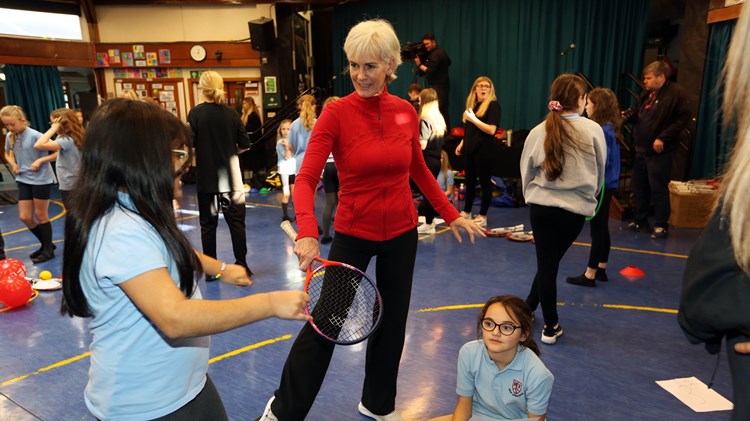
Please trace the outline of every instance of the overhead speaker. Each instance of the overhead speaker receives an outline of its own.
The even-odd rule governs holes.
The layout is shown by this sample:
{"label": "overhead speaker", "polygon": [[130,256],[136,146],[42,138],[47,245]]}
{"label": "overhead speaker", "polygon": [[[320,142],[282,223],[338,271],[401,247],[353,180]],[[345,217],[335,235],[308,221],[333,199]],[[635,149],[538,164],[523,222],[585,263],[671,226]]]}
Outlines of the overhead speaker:
{"label": "overhead speaker", "polygon": [[273,49],[275,38],[273,20],[263,17],[262,18],[254,20],[248,22],[252,49],[260,51],[269,51]]}

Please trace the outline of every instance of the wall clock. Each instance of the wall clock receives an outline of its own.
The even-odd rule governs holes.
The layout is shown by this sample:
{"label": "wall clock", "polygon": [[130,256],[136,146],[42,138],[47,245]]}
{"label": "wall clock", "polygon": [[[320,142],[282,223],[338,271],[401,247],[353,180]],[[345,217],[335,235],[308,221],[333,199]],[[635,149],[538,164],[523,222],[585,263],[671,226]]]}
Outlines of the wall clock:
{"label": "wall clock", "polygon": [[190,50],[190,55],[193,60],[197,62],[201,62],[202,61],[206,58],[207,54],[206,49],[202,45],[196,44]]}

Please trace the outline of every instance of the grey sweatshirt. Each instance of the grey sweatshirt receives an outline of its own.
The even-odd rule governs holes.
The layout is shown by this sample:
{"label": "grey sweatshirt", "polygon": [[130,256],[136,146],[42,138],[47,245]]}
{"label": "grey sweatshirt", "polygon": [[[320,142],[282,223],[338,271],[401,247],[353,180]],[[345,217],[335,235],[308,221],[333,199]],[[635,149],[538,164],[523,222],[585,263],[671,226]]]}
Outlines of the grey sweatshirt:
{"label": "grey sweatshirt", "polygon": [[582,151],[567,149],[562,175],[554,181],[548,181],[541,167],[545,157],[544,146],[546,132],[544,121],[531,130],[525,142],[520,163],[524,197],[527,203],[561,208],[577,214],[591,216],[595,213],[597,202],[597,194],[601,188],[604,177],[606,158],[606,144],[604,134],[600,125],[586,118],[574,114],[564,116],[565,120],[571,125],[573,138],[577,140],[582,147]]}

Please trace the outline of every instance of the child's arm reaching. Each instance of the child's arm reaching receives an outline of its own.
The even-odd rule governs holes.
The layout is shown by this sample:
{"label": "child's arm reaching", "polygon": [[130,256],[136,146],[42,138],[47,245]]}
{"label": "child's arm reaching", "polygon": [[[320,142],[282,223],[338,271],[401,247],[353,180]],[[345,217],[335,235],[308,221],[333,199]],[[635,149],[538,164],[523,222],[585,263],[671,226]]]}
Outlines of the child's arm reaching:
{"label": "child's arm reaching", "polygon": [[452,421],[466,421],[470,419],[472,415],[472,407],[473,397],[459,396],[455,409],[453,414]]}
{"label": "child's arm reaching", "polygon": [[166,337],[173,338],[203,336],[227,331],[253,322],[272,317],[295,320],[309,320],[304,311],[305,304],[310,297],[302,291],[277,291],[251,295],[236,299],[226,300],[212,300],[188,299],[177,286],[166,268],[159,268],[141,274],[118,284],[133,302],[157,327]]}

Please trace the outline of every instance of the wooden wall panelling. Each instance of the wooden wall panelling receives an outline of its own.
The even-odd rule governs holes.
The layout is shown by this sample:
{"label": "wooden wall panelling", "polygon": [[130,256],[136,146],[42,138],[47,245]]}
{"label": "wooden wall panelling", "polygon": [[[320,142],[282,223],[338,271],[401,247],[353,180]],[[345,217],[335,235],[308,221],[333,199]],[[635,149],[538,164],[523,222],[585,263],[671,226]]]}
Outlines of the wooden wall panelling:
{"label": "wooden wall panelling", "polygon": [[[132,43],[95,43],[96,53],[106,53],[111,49],[118,49],[120,53],[133,51],[133,45],[143,45],[145,53],[152,52],[158,53],[159,49],[169,49],[171,58],[171,63],[160,63],[156,66],[147,66],[145,67],[198,68],[244,67],[260,67],[260,53],[252,49],[250,43],[244,42],[185,42],[163,43],[142,43],[134,42]],[[206,59],[200,62],[194,61],[190,56],[190,50],[196,43],[206,47],[207,54]],[[110,59],[110,66],[96,66],[114,68],[125,67],[121,64],[112,64]],[[222,52],[222,59],[217,61],[216,54],[217,50]]]}
{"label": "wooden wall panelling", "polygon": [[0,63],[7,64],[60,66],[92,68],[94,63],[93,44],[85,42],[40,40],[8,37],[0,37]]}

